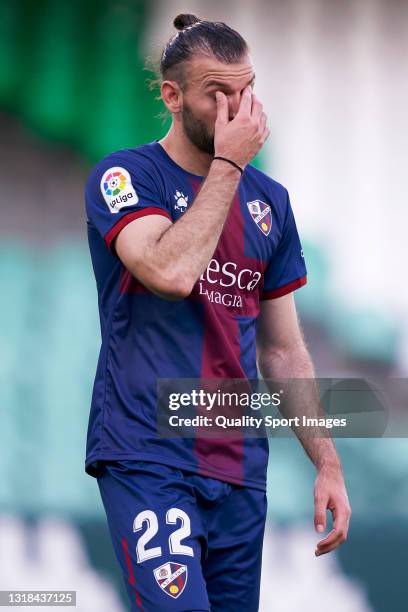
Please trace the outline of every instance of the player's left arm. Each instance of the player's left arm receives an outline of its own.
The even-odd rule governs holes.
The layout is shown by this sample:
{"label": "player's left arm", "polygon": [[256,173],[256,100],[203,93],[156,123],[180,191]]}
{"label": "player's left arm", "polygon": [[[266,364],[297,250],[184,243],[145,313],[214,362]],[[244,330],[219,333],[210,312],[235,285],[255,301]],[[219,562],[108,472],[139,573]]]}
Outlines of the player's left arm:
{"label": "player's left arm", "polygon": [[[265,379],[292,378],[313,380],[315,376],[313,364],[304,340],[297,314],[293,292],[281,297],[261,301],[261,308],[257,328],[257,359],[260,372]],[[330,510],[333,517],[333,528],[327,536],[317,544],[316,556],[330,552],[345,541],[347,537],[351,511],[341,466],[332,438],[328,437],[319,437],[308,435],[305,428],[300,427],[294,430],[306,452],[315,466],[317,471],[314,489],[314,520],[316,531],[322,533],[326,527],[326,510]],[[302,405],[297,407],[304,414],[311,417],[321,416],[319,406],[319,396],[312,383],[301,386],[309,397],[302,396]],[[286,416],[295,416],[292,414],[284,414],[285,402],[282,402],[281,412]]]}

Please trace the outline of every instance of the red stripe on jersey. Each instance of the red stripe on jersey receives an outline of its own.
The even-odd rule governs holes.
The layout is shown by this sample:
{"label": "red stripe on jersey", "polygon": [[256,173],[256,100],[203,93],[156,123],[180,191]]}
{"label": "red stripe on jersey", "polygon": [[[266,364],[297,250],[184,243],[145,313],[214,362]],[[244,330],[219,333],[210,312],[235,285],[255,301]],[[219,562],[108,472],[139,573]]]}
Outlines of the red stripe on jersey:
{"label": "red stripe on jersey", "polygon": [[105,236],[105,242],[109,250],[111,251],[112,243],[117,236],[120,232],[127,224],[136,219],[144,216],[153,215],[159,215],[164,216],[171,220],[171,218],[168,212],[160,208],[152,206],[154,207],[148,207],[138,211],[133,211],[120,218],[116,224],[109,230]]}
{"label": "red stripe on jersey", "polygon": [[307,283],[307,275],[290,282],[283,286],[276,289],[264,291],[261,295],[261,300],[274,299],[285,295],[301,287]]}
{"label": "red stripe on jersey", "polygon": [[[202,380],[211,379],[211,392],[217,391],[216,379],[235,378],[242,379],[246,377],[240,361],[240,333],[239,324],[234,313],[223,307],[218,308],[216,304],[208,302],[204,306],[204,329],[201,374]],[[227,435],[208,438],[200,437],[198,428],[195,440],[194,450],[198,464],[199,473],[208,476],[214,475],[207,470],[212,467],[229,476],[238,484],[244,482],[244,453],[242,432]],[[222,261],[228,261],[236,251],[236,240],[240,242],[239,251],[244,259],[244,225],[240,207],[239,194],[237,190],[220,239],[214,257]],[[230,346],[230,352],[218,349],[223,343]],[[196,192],[200,185],[193,181],[193,187]],[[229,352],[229,360],[226,364],[223,359]],[[238,416],[235,406],[234,414]]]}
{"label": "red stripe on jersey", "polygon": [[149,290],[135,277],[131,273],[124,265],[121,271],[120,282],[120,294],[142,294],[149,293]]}
{"label": "red stripe on jersey", "polygon": [[133,570],[132,563],[129,553],[127,540],[124,538],[122,538],[122,545],[124,552],[127,567],[128,571],[128,579],[130,586],[134,587],[135,593],[135,598],[136,604],[141,611],[143,612],[143,609],[139,592],[135,587],[136,582]]}

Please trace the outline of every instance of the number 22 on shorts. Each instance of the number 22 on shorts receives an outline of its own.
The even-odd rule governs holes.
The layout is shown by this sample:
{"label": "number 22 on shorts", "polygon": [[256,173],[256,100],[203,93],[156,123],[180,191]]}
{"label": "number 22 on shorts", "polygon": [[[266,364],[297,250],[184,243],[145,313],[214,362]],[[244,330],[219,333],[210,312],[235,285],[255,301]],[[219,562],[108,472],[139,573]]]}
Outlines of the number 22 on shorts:
{"label": "number 22 on shorts", "polygon": [[[144,510],[135,517],[133,524],[133,532],[135,533],[143,529],[145,522],[147,525],[146,531],[139,537],[136,547],[137,562],[141,563],[148,560],[162,555],[162,546],[146,548],[151,539],[158,533],[159,528],[157,516],[155,512],[151,510]],[[181,526],[170,534],[169,539],[169,550],[171,554],[182,554],[194,557],[193,547],[182,544],[182,540],[191,535],[191,529],[190,518],[186,512],[178,508],[173,507],[168,510],[166,514],[166,523],[170,525],[176,525],[179,519],[181,522]]]}

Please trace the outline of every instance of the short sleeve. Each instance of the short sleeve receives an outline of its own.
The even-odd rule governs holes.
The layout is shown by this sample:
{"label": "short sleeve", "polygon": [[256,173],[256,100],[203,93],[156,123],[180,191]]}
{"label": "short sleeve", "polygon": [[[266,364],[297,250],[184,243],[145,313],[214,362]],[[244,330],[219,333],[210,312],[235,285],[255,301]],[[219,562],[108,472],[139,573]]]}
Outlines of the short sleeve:
{"label": "short sleeve", "polygon": [[307,280],[307,272],[302,248],[288,194],[286,191],[287,199],[287,205],[286,214],[279,243],[265,271],[263,291],[261,295],[261,300],[278,298],[295,290],[306,284]]}
{"label": "short sleeve", "polygon": [[129,223],[135,219],[143,216],[157,214],[172,219],[164,195],[164,191],[160,183],[160,176],[152,163],[134,152],[132,160],[125,155],[114,153],[97,164],[88,178],[85,193],[86,208],[88,219],[96,228],[105,241],[107,246],[111,251],[114,240],[122,229]]}

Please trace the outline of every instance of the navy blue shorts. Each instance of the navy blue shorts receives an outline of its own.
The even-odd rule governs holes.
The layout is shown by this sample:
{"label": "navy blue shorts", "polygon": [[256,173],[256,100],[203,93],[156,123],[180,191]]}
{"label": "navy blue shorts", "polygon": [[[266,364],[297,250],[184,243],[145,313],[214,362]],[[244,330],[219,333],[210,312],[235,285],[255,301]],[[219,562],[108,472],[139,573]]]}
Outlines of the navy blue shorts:
{"label": "navy blue shorts", "polygon": [[208,612],[258,612],[262,550],[267,504],[265,491],[237,486],[218,480],[204,477],[162,464],[135,460],[104,462],[98,482],[116,555],[124,575],[132,611],[142,612]]}

